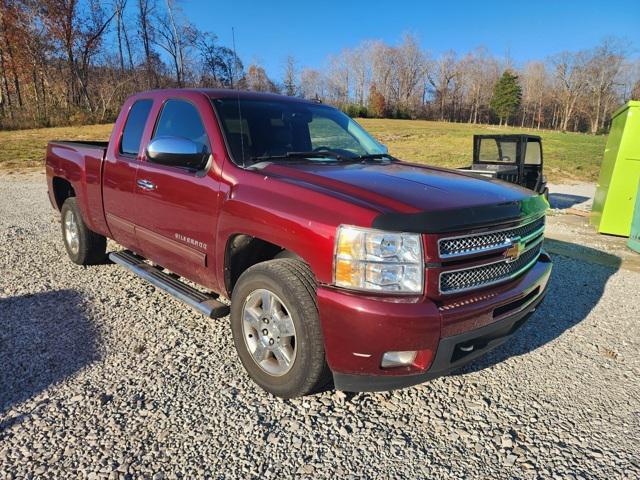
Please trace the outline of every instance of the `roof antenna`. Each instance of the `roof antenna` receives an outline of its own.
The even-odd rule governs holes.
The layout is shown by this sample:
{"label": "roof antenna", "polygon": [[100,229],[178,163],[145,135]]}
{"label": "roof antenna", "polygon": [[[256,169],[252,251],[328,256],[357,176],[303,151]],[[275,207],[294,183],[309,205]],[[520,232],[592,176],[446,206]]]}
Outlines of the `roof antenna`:
{"label": "roof antenna", "polygon": [[[240,139],[241,147],[242,163],[242,167],[245,167],[244,137],[243,126],[243,121],[241,109],[240,98],[240,93],[237,85],[236,84],[237,102],[238,111],[240,126]],[[232,88],[234,87],[233,82],[234,78],[237,74],[238,62],[239,64],[236,50],[235,35],[234,27],[232,27],[232,41],[234,56],[234,72],[231,79],[232,83]]]}

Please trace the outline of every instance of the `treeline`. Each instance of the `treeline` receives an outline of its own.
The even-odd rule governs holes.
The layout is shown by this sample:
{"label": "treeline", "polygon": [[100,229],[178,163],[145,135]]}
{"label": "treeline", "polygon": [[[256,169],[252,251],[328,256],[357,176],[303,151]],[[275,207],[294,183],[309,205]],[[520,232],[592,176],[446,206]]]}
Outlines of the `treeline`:
{"label": "treeline", "polygon": [[245,71],[241,62],[236,60],[232,49],[219,43],[215,34],[197,29],[182,13],[175,0],[113,0],[109,2],[94,0],[0,0],[0,128],[21,128],[111,121],[115,118],[124,99],[133,92],[154,88],[197,86],[251,89],[256,82],[277,91],[261,67],[252,65]]}
{"label": "treeline", "polygon": [[318,95],[330,102],[341,106],[350,114],[363,116],[409,118],[475,123],[507,123],[523,127],[578,131],[598,132],[606,129],[609,116],[617,107],[630,98],[640,98],[640,62],[628,60],[626,43],[616,39],[606,39],[592,49],[575,52],[563,52],[544,60],[529,62],[518,68],[510,58],[500,60],[481,47],[460,57],[453,50],[436,57],[421,49],[415,37],[406,34],[399,45],[391,46],[381,42],[365,42],[353,49],[347,49],[329,59],[326,70],[304,69],[300,75],[300,91],[305,96]]}
{"label": "treeline", "polygon": [[300,68],[293,56],[285,57],[279,80],[271,79],[259,64],[244,65],[230,46],[221,44],[214,33],[197,29],[173,0],[0,0],[0,128],[22,128],[113,121],[125,97],[143,89],[194,86],[230,88],[275,92],[318,99],[337,106],[353,116],[417,118],[456,122],[501,123],[537,128],[597,132],[606,130],[611,111],[631,97],[640,98],[640,64],[629,59],[629,47],[617,39],[607,39],[589,50],[562,53],[518,66],[513,60],[495,57],[482,47],[461,56],[451,51],[435,57],[420,47],[416,37],[406,34],[398,45],[369,41],[328,58],[324,68]]}

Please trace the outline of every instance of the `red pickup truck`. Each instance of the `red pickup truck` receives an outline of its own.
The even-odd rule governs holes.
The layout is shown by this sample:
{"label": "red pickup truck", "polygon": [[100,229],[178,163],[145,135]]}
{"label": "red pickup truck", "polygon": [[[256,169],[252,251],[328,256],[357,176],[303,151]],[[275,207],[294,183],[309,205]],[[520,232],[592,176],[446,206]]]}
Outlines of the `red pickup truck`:
{"label": "red pickup truck", "polygon": [[[265,390],[285,398],[307,394],[332,385],[345,391],[374,391],[406,387],[446,374],[502,343],[526,321],[545,295],[552,264],[542,248],[547,203],[544,197],[519,187],[467,173],[399,161],[351,119],[331,106],[289,97],[225,90],[177,90],[145,91],[126,100],[108,142],[50,142],[45,159],[50,203],[61,212],[63,241],[72,262],[84,265],[106,261],[106,237],[125,247],[109,254],[109,258],[213,319],[229,315],[238,356],[250,376]],[[230,299],[230,308],[219,296]]]}

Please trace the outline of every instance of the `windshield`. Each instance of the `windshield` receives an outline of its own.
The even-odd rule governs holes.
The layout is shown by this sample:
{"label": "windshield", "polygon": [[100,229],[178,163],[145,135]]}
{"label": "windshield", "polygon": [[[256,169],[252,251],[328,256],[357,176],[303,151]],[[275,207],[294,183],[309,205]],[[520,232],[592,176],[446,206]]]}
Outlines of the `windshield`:
{"label": "windshield", "polygon": [[503,140],[492,138],[482,138],[481,140],[479,152],[479,162],[482,163],[486,162],[491,163],[516,163],[517,159],[517,142],[514,140]]}
{"label": "windshield", "polygon": [[[287,154],[326,162],[328,154],[335,155],[334,159],[386,154],[386,148],[376,141],[363,129],[346,115],[334,108],[325,105],[286,101],[237,99],[227,98],[213,101],[221,121],[224,132],[234,160],[237,164],[247,165],[276,157],[284,158]],[[312,152],[317,152],[319,156],[313,157]]]}

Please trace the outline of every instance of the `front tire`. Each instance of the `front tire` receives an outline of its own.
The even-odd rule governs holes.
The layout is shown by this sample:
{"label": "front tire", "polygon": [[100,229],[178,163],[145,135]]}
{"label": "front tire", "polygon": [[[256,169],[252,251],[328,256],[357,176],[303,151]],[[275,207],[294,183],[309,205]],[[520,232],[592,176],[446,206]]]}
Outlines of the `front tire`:
{"label": "front tire", "polygon": [[63,241],[69,258],[75,263],[79,265],[94,265],[104,263],[106,255],[106,238],[88,229],[82,218],[80,210],[75,197],[71,197],[64,201],[61,211],[61,218]]}
{"label": "front tire", "polygon": [[320,390],[330,382],[331,375],[325,359],[324,346],[315,293],[315,280],[308,266],[300,260],[286,259],[276,259],[252,266],[241,275],[233,290],[231,310],[231,325],[235,346],[244,368],[258,385],[270,393],[283,398],[291,398],[305,395]]}

